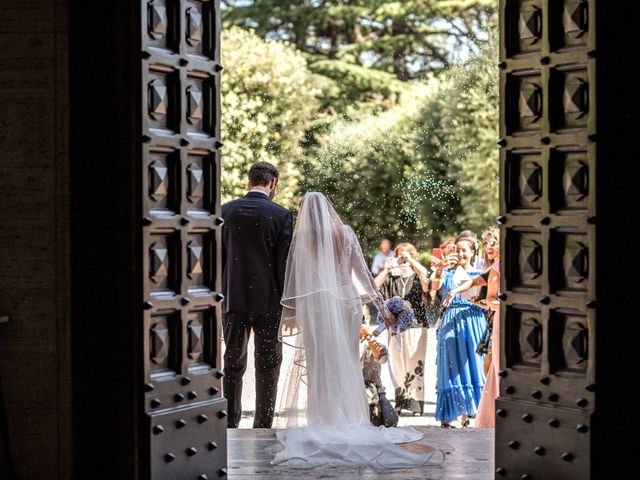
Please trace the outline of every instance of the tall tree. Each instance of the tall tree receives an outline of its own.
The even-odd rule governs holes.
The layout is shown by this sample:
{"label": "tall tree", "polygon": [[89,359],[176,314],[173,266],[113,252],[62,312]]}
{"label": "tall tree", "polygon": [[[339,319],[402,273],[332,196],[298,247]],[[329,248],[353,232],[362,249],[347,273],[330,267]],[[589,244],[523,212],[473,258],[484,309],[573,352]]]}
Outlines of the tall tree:
{"label": "tall tree", "polygon": [[278,167],[283,176],[279,186],[278,200],[287,206],[292,206],[300,175],[295,162],[305,154],[301,145],[314,119],[318,114],[319,104],[312,74],[307,68],[305,59],[292,45],[277,41],[266,41],[251,32],[238,28],[231,28],[224,31],[221,40],[222,63],[230,68],[223,70],[222,92],[222,135],[225,144],[222,156],[222,165],[225,173],[222,178],[222,188],[223,202],[246,192],[247,174],[250,165],[257,161],[269,161]]}
{"label": "tall tree", "polygon": [[299,50],[328,59],[339,59],[348,63],[366,66],[394,74],[400,80],[422,77],[426,72],[437,71],[457,62],[456,53],[476,50],[486,42],[486,23],[496,12],[497,0],[403,0],[399,1],[377,0],[224,0],[223,18],[226,23],[255,29],[258,34],[266,38],[277,38],[294,43]]}

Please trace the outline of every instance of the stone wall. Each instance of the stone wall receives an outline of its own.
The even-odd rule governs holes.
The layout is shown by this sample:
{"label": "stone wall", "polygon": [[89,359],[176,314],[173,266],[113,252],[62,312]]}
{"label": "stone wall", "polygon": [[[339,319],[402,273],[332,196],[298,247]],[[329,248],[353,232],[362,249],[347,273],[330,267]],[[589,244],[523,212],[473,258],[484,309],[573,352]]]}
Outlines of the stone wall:
{"label": "stone wall", "polygon": [[16,479],[57,479],[70,478],[71,453],[70,416],[70,340],[68,242],[68,153],[67,6],[65,0],[29,0],[20,2],[1,0],[0,6],[0,308],[10,314],[10,322],[0,326],[0,377],[3,384]]}

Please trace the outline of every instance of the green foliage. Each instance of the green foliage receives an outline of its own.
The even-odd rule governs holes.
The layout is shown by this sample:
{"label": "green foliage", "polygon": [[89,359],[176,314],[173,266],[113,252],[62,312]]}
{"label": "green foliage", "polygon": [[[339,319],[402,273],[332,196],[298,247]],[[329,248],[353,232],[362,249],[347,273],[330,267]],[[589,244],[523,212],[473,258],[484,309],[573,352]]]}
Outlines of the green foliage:
{"label": "green foliage", "polygon": [[468,228],[478,232],[495,223],[498,212],[499,173],[496,141],[498,137],[499,97],[497,62],[497,42],[492,41],[465,65],[451,70],[443,84],[440,97],[441,109],[438,120],[437,139],[438,153],[451,168],[452,177],[455,179],[461,201],[462,210],[458,216],[458,222],[462,229]]}
{"label": "green foliage", "polygon": [[223,31],[221,42],[222,63],[230,68],[225,69],[222,79],[222,136],[225,145],[222,158],[223,171],[222,190],[223,202],[243,194],[246,190],[248,166],[257,161],[269,161],[280,169],[282,176],[278,197],[282,204],[291,205],[296,191],[299,175],[295,163],[304,153],[301,145],[314,117],[318,115],[319,103],[315,97],[320,90],[315,87],[314,80],[306,65],[306,60],[292,45],[276,41],[265,41],[253,33],[236,27]]}
{"label": "green foliage", "polygon": [[384,237],[421,244],[435,233],[445,230],[446,224],[456,217],[459,201],[449,180],[438,173],[438,159],[424,155],[424,151],[436,152],[429,135],[418,123],[421,117],[423,105],[434,103],[433,94],[437,89],[435,80],[427,84],[415,84],[405,95],[399,105],[379,115],[367,117],[357,122],[338,121],[321,141],[321,145],[316,154],[303,165],[304,179],[300,184],[301,192],[319,190],[328,196],[345,222],[352,226],[362,241],[372,245]]}
{"label": "green foliage", "polygon": [[374,244],[384,236],[396,241],[411,241],[421,249],[439,238],[468,229],[479,232],[495,222],[498,211],[498,153],[495,145],[499,117],[495,44],[491,43],[464,65],[422,83],[408,83],[399,104],[381,114],[367,116],[356,122],[337,121],[321,140],[319,149],[301,168],[306,179],[300,184],[301,191],[316,190],[326,193],[332,200],[343,220],[353,226],[363,242]]}

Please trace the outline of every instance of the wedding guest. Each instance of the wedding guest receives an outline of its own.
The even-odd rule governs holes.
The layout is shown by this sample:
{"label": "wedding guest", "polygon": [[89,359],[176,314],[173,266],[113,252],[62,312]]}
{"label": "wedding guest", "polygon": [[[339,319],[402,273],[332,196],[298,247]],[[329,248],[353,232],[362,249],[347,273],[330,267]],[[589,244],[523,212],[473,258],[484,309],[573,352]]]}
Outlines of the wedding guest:
{"label": "wedding guest", "polygon": [[[484,363],[483,370],[486,377],[491,360],[491,356],[489,352],[489,341],[492,326],[491,319],[492,311],[487,308],[486,301],[487,288],[486,287],[486,281],[481,284],[475,285],[480,289],[478,295],[470,299],[475,304],[482,308],[487,316],[487,327],[485,330],[476,350],[476,354],[484,355]],[[487,259],[485,244],[483,242],[482,255],[482,259],[476,255],[475,267],[479,270],[483,270],[477,265],[490,265],[491,262],[486,263],[484,259]],[[477,239],[474,233],[469,230],[461,232],[460,237],[466,237],[472,239],[477,248]],[[475,279],[480,282],[487,271]],[[467,291],[470,286],[461,291]]]}
{"label": "wedding guest", "polygon": [[[476,233],[470,230],[463,230],[458,237],[461,238],[467,238],[471,239],[474,243],[475,249],[477,253],[479,244],[478,238]],[[484,258],[479,255],[475,255],[474,265],[473,265],[475,269],[480,270],[484,270]]]}
{"label": "wedding guest", "polygon": [[[453,236],[450,236],[443,240],[440,244],[439,248],[441,249],[443,258],[445,258],[453,252],[456,244],[457,238]],[[433,269],[430,276],[431,281],[435,276],[437,270]],[[436,263],[438,259],[432,258],[432,268]]]}
{"label": "wedding guest", "polygon": [[[453,296],[444,312],[438,332],[437,355],[437,400],[435,416],[443,428],[451,428],[451,422],[460,417],[461,426],[469,426],[469,417],[476,414],[485,381],[483,370],[483,359],[474,352],[486,327],[486,318],[481,308],[458,294]],[[435,261],[436,275],[432,283],[432,290],[442,289],[443,297],[447,297],[449,293],[465,280],[477,277],[481,273],[472,266],[477,251],[473,239],[467,236],[458,238],[456,245],[456,253],[451,253],[442,261]]]}
{"label": "wedding guest", "polygon": [[495,311],[490,306],[487,302],[487,284],[489,277],[489,269],[493,266],[495,262],[499,262],[499,229],[496,227],[491,227],[482,233],[483,249],[482,247],[485,268],[485,272],[481,275],[482,279],[479,279],[480,291],[475,303],[484,308],[487,316],[487,330],[483,336],[489,340],[482,346],[485,354],[484,369],[485,377],[488,373],[492,361],[491,342]]}
{"label": "wedding guest", "polygon": [[443,255],[446,256],[450,254],[455,250],[455,246],[457,242],[457,237],[453,236],[449,236],[451,237],[447,237],[441,244],[440,247],[443,251]]}
{"label": "wedding guest", "polygon": [[488,317],[489,341],[489,350],[486,356],[491,359],[486,375],[486,383],[481,398],[475,422],[475,427],[484,428],[495,428],[495,401],[499,394],[499,382],[500,342],[500,303],[497,297],[499,292],[500,282],[499,259],[500,255],[499,246],[499,231],[497,227],[492,227],[483,233],[483,240],[486,258],[492,263],[489,269],[479,276],[462,284],[449,292],[445,304],[453,299],[456,295],[476,286],[487,286],[486,305],[490,313]]}
{"label": "wedding guest", "polygon": [[381,366],[388,361],[388,349],[370,333],[370,327],[363,325],[360,330],[360,356],[368,403],[371,423],[375,426],[396,427],[399,419],[395,410],[386,397],[386,393],[381,378]]}
{"label": "wedding guest", "polygon": [[[385,238],[381,240],[378,253],[374,257],[371,267],[371,271],[374,276],[378,275],[383,268],[386,260],[393,257],[394,253],[391,249],[391,244],[389,239]],[[376,321],[378,311],[373,303],[370,303],[364,306],[365,320],[374,322],[372,323],[377,325],[377,319]]]}
{"label": "wedding guest", "polygon": [[[435,291],[430,288],[428,294],[428,298],[426,302],[428,315],[434,315],[437,317],[430,326],[438,327],[440,322],[440,317],[442,313],[441,303],[443,299],[440,290]],[[452,253],[456,243],[456,237],[450,236],[441,242],[439,248],[441,249],[443,257],[445,257],[451,253]],[[432,267],[432,271],[429,277],[430,282],[432,282],[436,275],[436,271],[433,267],[438,260],[432,257],[431,261]]]}
{"label": "wedding guest", "polygon": [[496,243],[494,248],[497,252],[489,272],[487,283],[487,306],[492,312],[492,330],[490,340],[491,352],[490,350],[491,362],[486,377],[487,377],[485,386],[475,421],[475,426],[482,428],[495,428],[495,401],[499,395],[499,379],[498,372],[500,371],[501,335],[500,303],[498,299],[500,286],[499,235],[499,231],[496,227],[492,234]]}
{"label": "wedding guest", "polygon": [[[456,237],[450,236],[441,242],[439,248],[441,249],[443,257],[444,258],[453,252],[456,242]],[[430,289],[429,293],[431,305],[442,300],[441,291],[435,291]],[[435,278],[436,270],[432,268],[431,274],[429,278],[431,282]],[[433,267],[436,263],[438,259],[432,258],[431,262]]]}
{"label": "wedding guest", "polygon": [[391,244],[389,239],[385,238],[381,240],[378,253],[374,257],[371,268],[373,275],[378,275],[383,268],[386,260],[393,257],[394,255],[393,251],[391,251]]}
{"label": "wedding guest", "polygon": [[427,319],[424,302],[429,290],[428,270],[418,262],[418,254],[415,246],[409,243],[402,243],[395,248],[395,257],[387,261],[374,281],[385,299],[398,296],[410,302],[415,314],[416,324],[398,336],[392,336],[389,343],[390,356],[389,361],[392,378],[396,390],[395,394],[396,410],[408,409],[415,415],[422,415],[424,407],[424,371],[426,359],[427,331],[426,323]]}

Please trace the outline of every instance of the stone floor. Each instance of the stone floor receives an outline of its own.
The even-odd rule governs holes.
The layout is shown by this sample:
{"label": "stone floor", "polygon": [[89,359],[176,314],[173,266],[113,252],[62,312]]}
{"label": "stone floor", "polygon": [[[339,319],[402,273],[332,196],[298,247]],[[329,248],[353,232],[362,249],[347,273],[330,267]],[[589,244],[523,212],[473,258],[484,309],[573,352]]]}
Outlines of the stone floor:
{"label": "stone floor", "polygon": [[[316,470],[295,470],[271,465],[270,461],[281,447],[276,438],[274,430],[262,429],[252,429],[255,402],[253,352],[253,338],[250,342],[248,355],[250,360],[245,377],[243,400],[244,410],[239,429],[228,431],[228,470],[230,480],[302,479],[370,479],[379,478],[403,480],[426,479],[457,479],[480,480],[494,478],[493,455],[493,430],[467,428],[441,429],[434,417],[436,396],[435,391],[436,373],[435,366],[436,346],[434,330],[429,330],[425,374],[425,406],[423,416],[414,416],[406,412],[400,416],[399,426],[413,426],[425,433],[425,438],[416,444],[419,450],[420,444],[431,445],[444,451],[446,460],[442,466],[417,468],[377,470],[371,467],[363,468],[339,468]],[[383,369],[382,379],[388,393],[395,391],[386,365]],[[282,419],[276,417],[274,427],[282,426]],[[283,370],[289,359],[285,356],[283,363]],[[389,398],[393,401],[392,393]]]}
{"label": "stone floor", "polygon": [[298,470],[271,465],[270,461],[281,447],[275,436],[274,430],[262,429],[237,429],[228,431],[228,471],[230,480],[255,480],[308,478],[308,480],[323,479],[338,479],[345,480],[356,479],[421,480],[425,479],[436,480],[461,479],[470,480],[486,480],[494,478],[493,455],[493,431],[485,429],[443,429],[436,427],[418,427],[426,436],[413,447],[418,452],[421,444],[428,445],[441,449],[445,452],[445,461],[442,465],[417,468],[399,468],[382,470],[371,467]]}

